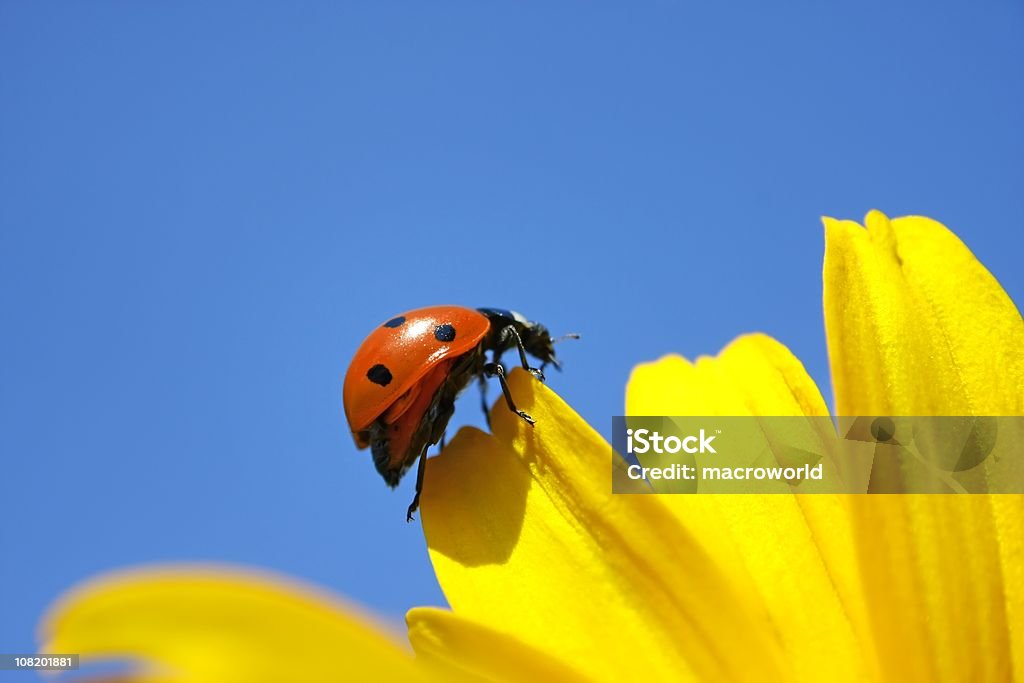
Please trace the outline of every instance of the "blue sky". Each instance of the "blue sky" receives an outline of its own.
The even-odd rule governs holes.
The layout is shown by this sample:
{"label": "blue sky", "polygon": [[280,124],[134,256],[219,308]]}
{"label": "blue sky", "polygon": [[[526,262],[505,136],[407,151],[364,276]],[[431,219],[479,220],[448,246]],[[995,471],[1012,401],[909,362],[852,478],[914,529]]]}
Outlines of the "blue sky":
{"label": "blue sky", "polygon": [[[6,475],[0,506],[0,652],[31,650],[36,619],[52,598],[80,579],[113,567],[171,560],[216,560],[270,567],[335,589],[395,620],[415,604],[443,604],[418,526],[404,523],[413,477],[392,493],[345,431],[340,388],[347,361],[371,327],[400,311],[437,302],[514,308],[560,332],[585,335],[560,349],[567,368],[549,383],[606,435],[632,365],[667,353],[712,354],[737,334],[761,329],[789,344],[830,397],[821,308],[822,214],[860,219],[868,209],[931,215],[953,227],[1019,302],[1024,301],[1024,126],[1024,8],[1017,2],[714,3],[640,3],[104,3],[4,2],[0,9],[0,255],[0,443]],[[465,396],[454,423],[480,422],[476,396]]]}

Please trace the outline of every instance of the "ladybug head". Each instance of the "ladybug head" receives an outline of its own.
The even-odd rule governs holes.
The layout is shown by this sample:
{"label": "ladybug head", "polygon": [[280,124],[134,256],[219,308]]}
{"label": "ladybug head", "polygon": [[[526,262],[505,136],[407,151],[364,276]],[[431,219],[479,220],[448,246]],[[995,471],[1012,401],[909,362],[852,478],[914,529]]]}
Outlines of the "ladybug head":
{"label": "ladybug head", "polygon": [[[541,371],[549,364],[560,370],[561,366],[555,355],[554,344],[565,339],[579,339],[579,334],[567,334],[553,339],[547,328],[542,324],[530,321],[517,312],[500,309],[483,308],[478,310],[489,318],[493,327],[498,330],[513,326],[521,339],[526,352],[541,361]],[[513,338],[504,336],[499,343],[504,348],[514,348]]]}
{"label": "ladybug head", "polygon": [[556,357],[554,346],[558,342],[568,339],[579,339],[580,335],[576,333],[571,333],[552,338],[546,327],[540,323],[528,322],[520,331],[526,352],[542,361],[540,368],[542,372],[549,363],[561,372],[561,364]]}

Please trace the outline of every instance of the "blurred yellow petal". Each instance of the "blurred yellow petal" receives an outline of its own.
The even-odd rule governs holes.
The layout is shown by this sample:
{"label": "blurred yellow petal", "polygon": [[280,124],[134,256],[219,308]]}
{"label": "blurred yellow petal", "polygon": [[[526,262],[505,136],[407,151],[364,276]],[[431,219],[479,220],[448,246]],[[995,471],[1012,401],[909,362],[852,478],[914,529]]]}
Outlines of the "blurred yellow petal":
{"label": "blurred yellow petal", "polygon": [[492,414],[494,436],[467,427],[428,466],[422,503],[424,528],[435,571],[454,612],[559,660],[564,667],[594,680],[788,680],[790,670],[776,640],[774,627],[745,584],[730,582],[728,572],[687,534],[660,495],[611,495],[612,452],[608,443],[546,387],[522,371],[514,371],[509,382],[518,405],[536,418],[536,427],[531,429],[499,402]]}
{"label": "blurred yellow petal", "polygon": [[534,683],[545,681],[557,681],[561,683],[588,680],[557,659],[528,646],[510,635],[498,633],[449,611],[436,608],[414,608],[407,615],[410,642],[419,657],[435,662],[447,669],[456,669],[483,680],[497,680],[511,682]]}
{"label": "blurred yellow petal", "polygon": [[825,218],[824,309],[837,415],[1024,415],[1024,321],[1006,292],[956,235],[937,222],[920,216],[890,219],[876,210],[866,216],[866,229],[854,222]]}
{"label": "blurred yellow petal", "polygon": [[[752,585],[768,611],[794,669],[795,681],[860,680],[875,672],[862,593],[858,585],[851,526],[844,498],[835,496],[743,495],[664,495],[664,499],[707,554],[720,559],[732,582]],[[676,416],[689,415],[827,416],[828,410],[817,387],[797,358],[782,344],[763,334],[740,336],[714,358],[702,357],[692,363],[675,355],[635,368],[626,391],[627,414]]]}
{"label": "blurred yellow petal", "polygon": [[86,675],[85,677],[78,676],[73,679],[75,683],[177,683],[182,679],[168,675],[161,675],[159,672],[138,670],[128,673],[120,673],[105,675],[104,674],[93,676]]}
{"label": "blurred yellow petal", "polygon": [[77,652],[86,660],[110,659],[135,660],[147,669],[138,680],[247,682],[396,680],[411,681],[437,680],[368,618],[333,597],[268,574],[222,568],[186,566],[119,572],[90,581],[63,597],[46,618],[41,629],[42,652]]}

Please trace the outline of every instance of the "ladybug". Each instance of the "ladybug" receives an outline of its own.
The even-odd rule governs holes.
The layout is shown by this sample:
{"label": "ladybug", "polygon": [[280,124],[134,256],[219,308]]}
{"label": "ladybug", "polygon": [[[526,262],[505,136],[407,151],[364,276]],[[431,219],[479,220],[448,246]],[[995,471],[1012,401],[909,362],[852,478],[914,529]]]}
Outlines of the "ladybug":
{"label": "ladybug", "polygon": [[[549,363],[560,370],[553,344],[565,338],[579,338],[572,334],[553,340],[546,328],[512,311],[493,308],[474,309],[457,306],[435,306],[416,309],[391,318],[372,331],[359,347],[348,368],[344,382],[344,409],[358,450],[370,448],[377,471],[392,488],[419,457],[415,496],[407,511],[407,522],[417,508],[425,472],[427,448],[443,439],[458,394],[476,377],[484,392],[487,378],[497,377],[508,408],[532,427],[534,419],[515,405],[500,361],[503,352],[517,349],[522,367],[543,382],[543,370]],[[529,366],[528,354],[542,361],[539,368]],[[483,395],[484,414],[488,416],[486,399]]]}

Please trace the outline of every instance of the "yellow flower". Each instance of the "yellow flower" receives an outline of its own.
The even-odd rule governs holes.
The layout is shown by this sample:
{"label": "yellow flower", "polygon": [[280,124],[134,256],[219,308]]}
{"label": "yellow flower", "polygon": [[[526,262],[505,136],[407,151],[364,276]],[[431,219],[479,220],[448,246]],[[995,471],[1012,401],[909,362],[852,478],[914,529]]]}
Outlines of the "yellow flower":
{"label": "yellow flower", "polygon": [[[43,628],[44,651],[133,657],[161,665],[160,680],[189,681],[450,680],[458,676],[498,680],[903,681],[1024,681],[1024,496],[612,495],[608,444],[547,388],[518,371],[509,380],[518,404],[538,420],[532,430],[499,405],[492,415],[493,434],[464,428],[428,469],[421,511],[430,555],[452,610],[413,608],[407,618],[415,659],[334,600],[277,580],[194,569],[160,570],[110,577],[73,592],[51,614]],[[825,313],[837,413],[848,415],[1024,414],[1024,321],[1001,287],[955,236],[933,220],[915,217],[894,220],[873,211],[863,226],[826,219]],[[716,357],[689,361],[673,355],[635,369],[627,388],[626,413],[658,415],[828,415],[826,403],[798,360],[781,344],[761,334],[736,339]]]}
{"label": "yellow flower", "polygon": [[430,680],[429,673],[366,615],[330,595],[286,578],[250,570],[181,565],[111,573],[71,591],[60,600],[42,626],[43,652],[80,653],[84,659],[135,658],[147,664],[132,681],[237,681]]}

